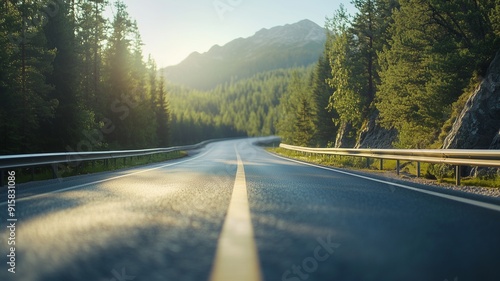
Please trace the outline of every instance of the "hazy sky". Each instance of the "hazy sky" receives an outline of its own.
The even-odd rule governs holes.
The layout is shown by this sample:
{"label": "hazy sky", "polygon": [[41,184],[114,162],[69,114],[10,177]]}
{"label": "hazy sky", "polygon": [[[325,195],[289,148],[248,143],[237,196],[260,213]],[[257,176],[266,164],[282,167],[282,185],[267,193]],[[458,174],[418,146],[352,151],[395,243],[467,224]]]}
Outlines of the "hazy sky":
{"label": "hazy sky", "polygon": [[137,20],[140,32],[145,45],[143,50],[145,55],[152,54],[160,68],[179,63],[191,53],[195,51],[202,53],[207,51],[212,46],[216,44],[223,45],[228,42],[239,37],[249,37],[262,28],[267,28],[297,22],[303,19],[309,19],[324,27],[326,16],[330,17],[342,2],[351,14],[355,12],[348,0],[195,0],[123,0],[128,7],[128,12],[133,19]]}

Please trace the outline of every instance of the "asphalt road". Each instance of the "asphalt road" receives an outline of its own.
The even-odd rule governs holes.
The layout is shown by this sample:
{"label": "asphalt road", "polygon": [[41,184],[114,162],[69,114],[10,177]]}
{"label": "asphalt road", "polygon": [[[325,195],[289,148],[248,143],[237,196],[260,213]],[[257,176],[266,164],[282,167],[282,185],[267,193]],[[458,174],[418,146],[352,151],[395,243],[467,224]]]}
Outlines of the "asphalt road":
{"label": "asphalt road", "polygon": [[[437,281],[500,280],[500,211],[410,190],[396,183],[371,180],[278,158],[253,145],[251,139],[216,142],[186,158],[137,168],[57,181],[40,182],[17,186],[15,242],[15,274],[8,272],[9,235],[5,187],[1,192],[1,252],[0,280],[37,280],[58,281],[79,280],[136,281],[165,280],[265,280],[269,281],[334,280],[344,281],[419,280]],[[225,277],[215,272],[222,269],[230,276]]]}

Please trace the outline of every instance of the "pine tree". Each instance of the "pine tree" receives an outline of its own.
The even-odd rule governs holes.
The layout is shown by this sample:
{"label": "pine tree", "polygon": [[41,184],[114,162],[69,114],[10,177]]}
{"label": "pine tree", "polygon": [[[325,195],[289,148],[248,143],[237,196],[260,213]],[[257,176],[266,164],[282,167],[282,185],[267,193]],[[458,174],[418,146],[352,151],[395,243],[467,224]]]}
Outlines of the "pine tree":
{"label": "pine tree", "polygon": [[398,6],[397,1],[393,0],[355,0],[353,3],[358,10],[348,31],[351,33],[354,39],[352,48],[358,52],[353,52],[352,64],[356,67],[353,71],[353,75],[359,83],[355,90],[363,93],[361,98],[363,110],[365,116],[376,96],[377,88],[380,83],[380,79],[379,75],[380,67],[378,61],[378,55],[388,43],[387,29],[392,22],[392,10]]}
{"label": "pine tree", "polygon": [[158,99],[156,107],[156,121],[157,125],[156,132],[158,140],[159,147],[166,147],[170,145],[170,114],[169,103],[167,99],[167,95],[165,87],[164,79],[162,77],[159,82],[158,93]]}
{"label": "pine tree", "polygon": [[148,69],[146,65],[143,61],[143,54],[142,49],[143,43],[136,22],[133,22],[132,27],[132,35],[133,39],[131,48],[132,48],[131,82],[133,89],[131,95],[137,102],[137,107],[131,109],[131,117],[130,119],[132,131],[135,133],[132,137],[134,147],[150,147],[158,145],[158,138],[156,134],[157,122],[155,114],[155,110],[150,103],[151,98],[150,96],[151,92],[148,86]]}
{"label": "pine tree", "polygon": [[314,136],[316,132],[315,119],[316,111],[311,93],[306,89],[304,79],[297,72],[293,72],[290,83],[287,93],[282,96],[280,100],[279,116],[277,125],[278,133],[282,138],[285,143],[300,145],[311,145]]}
{"label": "pine tree", "polygon": [[88,120],[89,116],[84,110],[83,99],[81,94],[79,68],[81,62],[76,50],[75,26],[74,11],[68,2],[60,2],[58,11],[48,22],[44,29],[48,48],[56,50],[56,54],[53,64],[53,72],[45,78],[54,88],[49,94],[50,98],[58,101],[58,106],[55,112],[54,118],[44,123],[44,135],[43,139],[48,140],[49,144],[48,149],[52,151],[64,151],[66,146],[75,144],[82,140],[87,124],[93,123],[93,120]]}
{"label": "pine tree", "polygon": [[43,151],[44,143],[40,138],[40,123],[53,117],[54,109],[57,105],[57,101],[49,99],[47,95],[53,88],[46,83],[45,76],[51,73],[55,50],[49,50],[46,46],[46,39],[42,29],[42,24],[37,17],[37,13],[42,7],[42,3],[23,1],[3,1],[0,5],[0,55],[0,90],[1,95],[0,112],[0,149],[2,153],[23,153],[35,151]]}
{"label": "pine tree", "polygon": [[309,97],[305,95],[301,95],[298,102],[296,116],[296,126],[297,130],[294,135],[294,144],[301,146],[309,146],[312,144],[313,138],[316,132],[315,123],[314,125],[315,117],[315,111],[313,107],[312,103]]}
{"label": "pine tree", "polygon": [[103,91],[106,95],[103,101],[106,106],[105,111],[105,117],[109,119],[115,126],[115,130],[106,136],[108,142],[112,147],[119,148],[133,148],[133,132],[130,118],[132,110],[138,106],[137,98],[133,94],[132,65],[131,42],[132,22],[126,10],[125,4],[119,0],[115,4],[116,13],[113,20],[112,27],[112,32],[109,39],[104,68],[105,72],[105,83],[106,89]]}
{"label": "pine tree", "polygon": [[158,87],[157,83],[158,75],[158,71],[156,63],[152,57],[153,56],[149,55],[147,64],[148,70],[149,93],[151,105],[152,108],[154,108],[158,98]]}
{"label": "pine tree", "polygon": [[76,15],[77,27],[77,35],[78,45],[77,49],[82,61],[80,66],[82,94],[84,98],[84,104],[86,109],[94,112],[97,118],[101,118],[104,111],[103,105],[102,80],[101,74],[102,64],[102,55],[103,43],[106,39],[106,21],[103,17],[103,11],[107,4],[107,0],[78,0],[78,11]]}
{"label": "pine tree", "polygon": [[375,64],[376,60],[375,42],[377,34],[378,24],[376,21],[376,7],[375,0],[355,0],[354,3],[355,7],[359,10],[353,21],[352,27],[349,31],[355,35],[357,40],[356,44],[358,48],[359,52],[354,54],[358,56],[354,58],[361,66],[359,73],[355,73],[358,79],[366,81],[362,87],[363,95],[363,107],[366,108],[374,100],[376,83],[377,68]]}
{"label": "pine tree", "polygon": [[337,128],[333,120],[339,118],[334,108],[328,106],[333,90],[328,84],[327,81],[332,78],[332,70],[329,61],[327,50],[325,50],[325,54],[320,58],[313,73],[312,94],[315,100],[317,110],[317,114],[315,117],[315,125],[317,128],[317,132],[314,138],[320,147],[324,147],[335,140],[335,137],[337,133]]}
{"label": "pine tree", "polygon": [[22,39],[21,33],[17,28],[21,22],[19,15],[20,14],[16,6],[9,1],[5,1],[0,6],[0,97],[2,101],[0,104],[0,154],[6,154],[19,152],[20,147],[17,146],[22,137],[21,133],[19,129],[21,125],[21,114],[20,110],[22,103],[21,95],[14,88],[18,87],[19,80],[16,76],[20,74],[20,70],[13,62],[16,58],[16,52],[19,53],[19,45]]}

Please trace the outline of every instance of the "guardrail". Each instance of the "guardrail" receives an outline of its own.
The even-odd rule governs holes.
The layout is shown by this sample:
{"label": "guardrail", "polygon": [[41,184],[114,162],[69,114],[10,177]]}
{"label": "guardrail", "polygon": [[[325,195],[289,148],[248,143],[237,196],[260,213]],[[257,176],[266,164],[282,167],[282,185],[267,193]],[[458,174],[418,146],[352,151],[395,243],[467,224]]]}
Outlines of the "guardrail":
{"label": "guardrail", "polygon": [[146,156],[156,154],[172,152],[197,149],[217,140],[209,140],[193,145],[180,146],[165,148],[148,149],[138,150],[108,151],[84,152],[49,153],[33,154],[7,155],[0,156],[0,187],[3,186],[4,178],[4,173],[6,169],[37,167],[39,166],[52,165],[54,178],[57,177],[57,164],[69,164],[76,163],[78,164],[87,161],[105,160],[107,164],[109,160],[124,159],[131,157]]}
{"label": "guardrail", "polygon": [[315,148],[295,146],[280,143],[280,147],[285,149],[307,153],[334,155],[360,157],[380,159],[380,169],[383,170],[383,160],[397,160],[396,171],[399,176],[400,169],[400,160],[406,161],[417,162],[417,177],[420,177],[420,162],[455,165],[456,184],[460,186],[461,172],[461,166],[468,166],[500,167],[500,150],[473,149],[475,150],[452,149],[361,149],[333,148]]}

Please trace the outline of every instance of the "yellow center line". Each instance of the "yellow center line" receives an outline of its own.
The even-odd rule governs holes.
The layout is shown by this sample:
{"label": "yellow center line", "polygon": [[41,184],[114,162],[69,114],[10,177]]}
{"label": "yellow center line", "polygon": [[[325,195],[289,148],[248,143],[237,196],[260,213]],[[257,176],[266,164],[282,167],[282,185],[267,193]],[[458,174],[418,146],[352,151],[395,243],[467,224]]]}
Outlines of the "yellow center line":
{"label": "yellow center line", "polygon": [[235,147],[237,158],[237,171],[231,199],[229,207],[219,240],[210,280],[213,281],[259,281],[263,280],[261,274],[257,251],[255,243],[249,208],[244,167],[243,163],[238,152]]}

